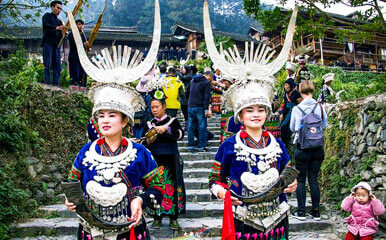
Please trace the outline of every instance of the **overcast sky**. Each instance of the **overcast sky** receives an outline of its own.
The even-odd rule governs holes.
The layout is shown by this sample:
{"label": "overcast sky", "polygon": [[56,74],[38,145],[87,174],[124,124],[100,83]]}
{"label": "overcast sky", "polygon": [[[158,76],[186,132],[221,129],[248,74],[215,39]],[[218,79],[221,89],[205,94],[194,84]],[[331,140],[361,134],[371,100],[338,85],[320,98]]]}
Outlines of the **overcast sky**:
{"label": "overcast sky", "polygon": [[[328,12],[344,15],[347,15],[358,10],[365,10],[369,7],[352,8],[347,6],[343,4],[335,4],[333,7],[329,8],[324,8],[321,4],[317,4],[317,6],[324,10]],[[263,0],[261,1],[267,4],[279,5],[279,1],[275,0]],[[382,10],[384,18],[386,15],[386,3],[384,2],[378,1],[378,4],[384,8]],[[287,5],[284,7],[289,8],[293,8],[294,6],[295,0],[289,0]]]}

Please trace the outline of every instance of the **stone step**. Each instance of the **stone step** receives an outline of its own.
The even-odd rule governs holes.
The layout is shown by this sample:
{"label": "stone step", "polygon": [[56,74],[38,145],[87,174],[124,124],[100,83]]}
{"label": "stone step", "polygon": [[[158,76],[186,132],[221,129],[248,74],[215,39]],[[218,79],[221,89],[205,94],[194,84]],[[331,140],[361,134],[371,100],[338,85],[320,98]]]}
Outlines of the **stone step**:
{"label": "stone step", "polygon": [[187,190],[194,189],[208,189],[208,177],[203,177],[205,178],[188,178],[184,179],[185,187]]}
{"label": "stone step", "polygon": [[[188,218],[192,218],[213,217],[221,217],[223,213],[224,206],[222,201],[215,200],[211,202],[187,202],[186,205],[186,212],[183,216],[182,214],[181,217]],[[194,219],[197,220],[199,219]]]}
{"label": "stone step", "polygon": [[[290,207],[292,212],[295,212],[297,209],[297,201],[296,197],[289,197],[288,199],[288,203]],[[312,209],[312,202],[310,197],[307,197],[306,202],[306,214],[310,213]],[[320,203],[319,210],[321,214],[325,213],[326,212],[326,208],[324,204],[323,206],[323,203]]]}
{"label": "stone step", "polygon": [[[212,146],[214,147],[207,147],[209,153],[210,152],[216,153],[218,149],[218,147],[216,146]],[[188,147],[179,147],[178,149],[180,153],[184,153],[189,152],[188,149]]]}
{"label": "stone step", "polygon": [[[15,239],[28,239],[32,240],[45,239],[75,239],[75,235],[78,227],[78,218],[53,218],[49,219],[30,219],[24,223],[14,224],[11,229],[16,233]],[[174,237],[195,236],[197,240],[203,237],[217,237],[221,235],[222,221],[221,216],[216,217],[186,218],[181,216],[178,221],[182,229],[178,232],[171,230],[168,226],[169,220],[165,218],[163,220],[163,226],[159,229],[153,229],[151,225],[153,221],[152,217],[147,217],[147,221],[152,239],[169,239]],[[290,228],[290,232],[321,231],[330,229],[333,227],[333,223],[329,220],[316,221],[308,218],[306,221],[300,221],[291,216],[289,217]],[[47,237],[52,235],[66,236],[66,238],[54,237]],[[74,235],[74,238],[69,237]],[[34,238],[33,236],[40,236]]]}
{"label": "stone step", "polygon": [[306,230],[309,231],[319,231],[323,230],[330,229],[334,226],[333,225],[332,221],[328,220],[322,220],[318,221],[311,219],[308,218],[307,220],[303,221],[301,221],[297,219],[292,216],[290,216],[289,219],[290,228],[290,232],[298,232]]}
{"label": "stone step", "polygon": [[[211,140],[207,141],[207,146],[217,146],[217,148],[220,144],[220,141],[218,140]],[[188,146],[188,141],[186,140],[181,140],[183,141],[178,141],[178,147],[184,147]]]}
{"label": "stone step", "polygon": [[202,202],[207,202],[216,201],[218,200],[213,200],[212,201],[210,192],[208,188],[204,189],[187,189],[186,192],[187,197],[186,198],[187,202],[191,202],[195,203]]}
{"label": "stone step", "polygon": [[203,178],[208,177],[211,170],[210,168],[197,168],[195,169],[184,169],[183,173],[184,179],[193,178]]}
{"label": "stone step", "polygon": [[195,218],[179,218],[178,222],[181,228],[181,231],[174,231],[169,228],[169,219],[164,218],[162,222],[162,227],[159,229],[153,229],[152,226],[153,219],[147,219],[150,233],[151,237],[155,240],[186,239],[214,239],[219,240],[221,235],[222,217],[213,218],[211,217],[204,217],[199,219]]}
{"label": "stone step", "polygon": [[204,168],[210,168],[214,162],[213,159],[205,160],[187,160],[184,158],[183,157],[184,161],[184,169]]}
{"label": "stone step", "polygon": [[15,232],[15,237],[37,236],[42,235],[75,235],[79,224],[78,218],[61,218],[54,218],[44,219],[46,218],[30,219],[23,223],[18,223],[11,226],[11,231]]}
{"label": "stone step", "polygon": [[42,236],[26,237],[16,238],[12,238],[12,240],[77,240],[76,235],[58,235],[54,236]]}
{"label": "stone step", "polygon": [[217,152],[197,152],[193,153],[187,152],[181,152],[180,154],[184,160],[214,160],[216,153]]}
{"label": "stone step", "polygon": [[[182,217],[191,218],[210,217],[221,216],[223,209],[223,203],[218,201],[212,202],[186,202],[186,212]],[[76,213],[72,212],[63,204],[58,204],[54,205],[49,205],[40,207],[38,211],[43,217],[48,218],[52,218],[53,216],[63,218],[75,218],[77,217]]]}

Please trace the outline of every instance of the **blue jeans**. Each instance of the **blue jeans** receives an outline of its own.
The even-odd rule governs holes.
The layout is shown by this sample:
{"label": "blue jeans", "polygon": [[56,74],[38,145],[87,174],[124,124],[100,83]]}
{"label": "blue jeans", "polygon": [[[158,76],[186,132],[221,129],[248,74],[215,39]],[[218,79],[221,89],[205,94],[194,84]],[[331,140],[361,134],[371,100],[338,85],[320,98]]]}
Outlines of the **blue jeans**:
{"label": "blue jeans", "polygon": [[61,69],[61,62],[60,49],[47,43],[43,43],[43,57],[44,67],[45,83],[47,84],[51,84],[50,73],[51,66],[53,69],[53,76],[52,85],[58,86],[59,85],[59,81]]}
{"label": "blue jeans", "polygon": [[303,150],[297,147],[295,154],[295,166],[300,172],[297,178],[298,184],[296,192],[298,207],[298,211],[305,211],[306,199],[306,180],[308,177],[308,182],[310,186],[310,190],[312,203],[312,209],[319,210],[320,200],[320,190],[318,180],[321,165],[323,161],[324,157],[324,152],[323,147],[318,148],[310,150]]}
{"label": "blue jeans", "polygon": [[202,149],[206,147],[207,141],[207,119],[205,116],[205,111],[203,107],[189,107],[188,110],[188,120],[187,124],[188,134],[188,148],[193,150],[194,146],[194,140],[195,130],[197,127],[197,122],[198,124],[198,132],[199,148]]}

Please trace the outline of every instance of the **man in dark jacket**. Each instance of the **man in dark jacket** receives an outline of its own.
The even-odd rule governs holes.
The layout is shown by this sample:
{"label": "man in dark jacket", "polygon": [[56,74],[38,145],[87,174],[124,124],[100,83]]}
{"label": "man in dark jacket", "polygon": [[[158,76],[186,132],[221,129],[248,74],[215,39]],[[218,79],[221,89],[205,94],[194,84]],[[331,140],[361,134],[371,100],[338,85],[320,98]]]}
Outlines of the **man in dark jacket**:
{"label": "man in dark jacket", "polygon": [[[84,70],[81,65],[78,55],[76,44],[74,38],[72,31],[68,36],[70,48],[69,55],[69,59],[70,81],[70,88],[74,90],[80,90],[84,91],[86,86],[87,80],[87,76]],[[83,31],[84,27],[84,23],[82,20],[78,19],[77,21],[76,19],[76,24],[79,31],[85,48],[89,47],[88,46],[88,42],[85,35]]]}
{"label": "man in dark jacket", "polygon": [[193,77],[187,90],[188,100],[188,121],[187,125],[188,131],[188,147],[189,151],[194,152],[194,133],[198,123],[199,139],[199,145],[198,151],[206,151],[207,137],[207,118],[210,113],[208,112],[210,100],[211,92],[211,85],[209,81],[203,76],[201,74],[197,74],[197,70],[196,66],[192,66],[191,70]]}
{"label": "man in dark jacket", "polygon": [[52,12],[44,14],[42,19],[43,27],[43,39],[41,45],[43,48],[43,58],[44,66],[45,84],[51,84],[50,76],[50,72],[51,66],[53,69],[53,77],[52,84],[57,86],[59,85],[59,81],[61,69],[61,61],[60,50],[58,46],[62,36],[62,32],[65,28],[62,22],[58,18],[58,16],[62,10],[62,1],[52,1],[50,4]]}

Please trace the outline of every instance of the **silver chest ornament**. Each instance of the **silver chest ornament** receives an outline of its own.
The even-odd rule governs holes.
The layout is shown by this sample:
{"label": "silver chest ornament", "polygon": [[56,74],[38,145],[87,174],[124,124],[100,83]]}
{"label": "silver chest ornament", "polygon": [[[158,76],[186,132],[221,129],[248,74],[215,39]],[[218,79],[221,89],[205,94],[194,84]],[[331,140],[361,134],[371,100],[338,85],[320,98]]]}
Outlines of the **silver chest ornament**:
{"label": "silver chest ornament", "polygon": [[266,171],[270,168],[272,164],[277,162],[277,158],[278,159],[282,153],[282,149],[281,149],[279,144],[271,133],[269,133],[270,140],[270,144],[265,147],[266,148],[258,149],[251,148],[245,145],[241,140],[240,135],[239,131],[236,136],[236,142],[234,146],[234,150],[236,154],[236,161],[243,161],[247,163],[249,167],[256,166],[260,170],[258,171],[262,173]]}
{"label": "silver chest ornament", "polygon": [[120,154],[116,156],[111,157],[107,157],[97,153],[95,149],[97,140],[91,144],[89,151],[85,152],[85,157],[81,163],[91,171],[95,169],[97,173],[94,177],[94,181],[101,182],[105,181],[106,183],[111,182],[115,183],[115,184],[119,183],[123,180],[118,174],[131,164],[136,158],[137,149],[133,148],[133,144],[130,140],[126,139],[128,144],[128,146],[126,150]]}
{"label": "silver chest ornament", "polygon": [[[88,181],[86,185],[86,191],[92,201],[96,204],[103,207],[111,207],[120,204],[123,200],[127,192],[127,188],[126,184],[122,182],[121,174],[119,173],[129,166],[136,158],[137,149],[133,148],[133,143],[126,138],[128,145],[127,149],[119,155],[111,157],[107,157],[97,153],[95,149],[97,140],[91,144],[89,151],[86,152],[82,164],[88,168],[91,171],[95,170],[97,174],[93,177],[93,180]],[[112,186],[103,186],[102,183],[108,184],[112,184]]]}

